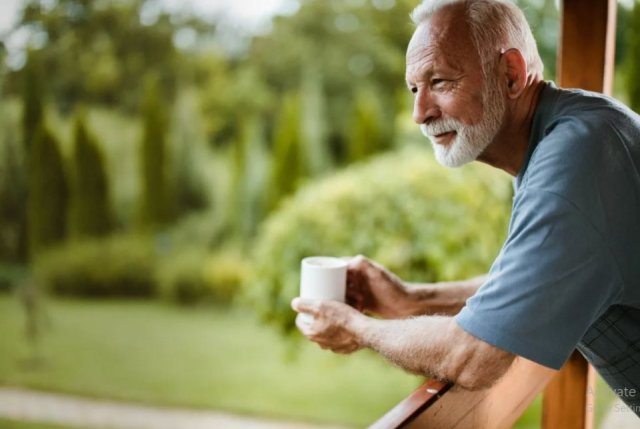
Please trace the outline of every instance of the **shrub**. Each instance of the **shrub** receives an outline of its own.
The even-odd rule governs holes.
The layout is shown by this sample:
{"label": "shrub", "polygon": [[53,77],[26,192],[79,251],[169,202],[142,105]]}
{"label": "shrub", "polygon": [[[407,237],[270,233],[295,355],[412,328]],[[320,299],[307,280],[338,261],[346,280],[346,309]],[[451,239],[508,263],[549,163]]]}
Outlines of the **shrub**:
{"label": "shrub", "polygon": [[238,252],[231,250],[217,252],[209,256],[204,268],[204,272],[205,282],[213,297],[220,302],[229,302],[238,295],[241,289],[249,277],[251,267],[247,259]]}
{"label": "shrub", "polygon": [[57,295],[85,297],[150,297],[155,295],[154,271],[155,267],[155,253],[152,241],[144,237],[119,235],[101,239],[95,239],[71,243],[51,250],[38,258],[35,263],[35,271],[38,280],[46,289]]}
{"label": "shrub", "polygon": [[255,249],[255,275],[250,283],[248,296],[263,316],[286,329],[293,326],[294,315],[289,306],[291,300],[298,292],[300,259],[311,255],[348,255],[363,254],[382,263],[406,280],[433,281],[467,277],[486,271],[497,253],[506,234],[511,193],[509,179],[485,166],[474,165],[452,170],[441,167],[433,159],[433,155],[427,149],[410,147],[400,152],[379,157],[367,164],[354,166],[337,175],[305,186],[266,221],[261,230]]}
{"label": "shrub", "polygon": [[206,260],[206,253],[198,249],[194,250],[177,251],[163,258],[156,273],[156,279],[159,289],[159,295],[164,299],[181,304],[192,304],[203,299],[207,294],[207,288],[205,282],[203,273]]}
{"label": "shrub", "polygon": [[248,267],[241,257],[233,252],[223,251],[210,255],[201,250],[187,249],[181,251],[177,251],[164,259],[164,263],[160,264],[157,275],[160,294],[164,299],[180,304],[192,304],[203,302],[229,303],[236,294],[244,281]]}

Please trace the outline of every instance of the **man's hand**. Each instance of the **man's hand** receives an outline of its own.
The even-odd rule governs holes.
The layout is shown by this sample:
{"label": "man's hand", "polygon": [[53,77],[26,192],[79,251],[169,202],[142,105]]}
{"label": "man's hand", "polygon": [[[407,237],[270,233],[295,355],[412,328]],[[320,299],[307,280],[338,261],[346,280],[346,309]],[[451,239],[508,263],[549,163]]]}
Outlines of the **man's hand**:
{"label": "man's hand", "polygon": [[393,363],[410,372],[451,381],[467,389],[476,390],[488,387],[501,377],[507,370],[514,358],[513,354],[506,352],[476,338],[462,330],[451,317],[439,316],[424,316],[398,320],[377,320],[366,316],[349,306],[340,302],[295,298],[292,302],[293,310],[314,316],[313,323],[306,323],[299,314],[296,320],[297,328],[308,338],[322,347],[338,353],[350,353],[365,347],[376,351]]}
{"label": "man's hand", "polygon": [[311,323],[305,322],[300,313],[296,319],[296,324],[299,330],[309,339],[317,343],[321,348],[344,354],[351,353],[364,347],[360,332],[366,322],[367,317],[345,304],[335,301],[325,301],[302,298],[295,298],[292,302],[292,307],[296,312],[312,315],[315,320]]}
{"label": "man's hand", "polygon": [[380,265],[363,256],[357,256],[349,261],[347,276],[347,288],[346,297],[347,303],[354,307],[359,311],[380,316],[384,318],[394,318],[406,316],[405,307],[408,303],[408,295],[405,285],[398,277]]}

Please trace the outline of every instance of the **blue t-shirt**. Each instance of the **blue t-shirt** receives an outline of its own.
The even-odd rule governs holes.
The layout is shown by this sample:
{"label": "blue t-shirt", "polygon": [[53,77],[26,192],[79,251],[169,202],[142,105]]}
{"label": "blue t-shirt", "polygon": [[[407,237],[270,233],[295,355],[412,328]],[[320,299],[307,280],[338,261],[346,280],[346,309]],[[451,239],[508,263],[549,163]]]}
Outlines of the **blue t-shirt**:
{"label": "blue t-shirt", "polygon": [[640,409],[640,116],[613,99],[588,91],[559,89],[549,82],[543,89],[534,116],[526,160],[514,183],[515,193],[508,237],[490,271],[488,279],[455,318],[459,326],[474,336],[500,348],[555,369],[559,369],[577,346],[613,388],[637,388],[638,397],[622,399]]}

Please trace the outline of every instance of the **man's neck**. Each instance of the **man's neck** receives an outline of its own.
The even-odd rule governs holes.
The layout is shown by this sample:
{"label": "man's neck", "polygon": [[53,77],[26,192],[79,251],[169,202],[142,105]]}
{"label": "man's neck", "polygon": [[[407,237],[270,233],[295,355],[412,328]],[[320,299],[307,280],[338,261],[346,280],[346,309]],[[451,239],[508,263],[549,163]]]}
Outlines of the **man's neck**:
{"label": "man's neck", "polygon": [[476,160],[500,169],[515,177],[520,171],[526,158],[534,114],[539,101],[540,94],[545,84],[543,79],[531,77],[524,92],[516,99],[509,102],[503,128],[499,132],[494,140]]}

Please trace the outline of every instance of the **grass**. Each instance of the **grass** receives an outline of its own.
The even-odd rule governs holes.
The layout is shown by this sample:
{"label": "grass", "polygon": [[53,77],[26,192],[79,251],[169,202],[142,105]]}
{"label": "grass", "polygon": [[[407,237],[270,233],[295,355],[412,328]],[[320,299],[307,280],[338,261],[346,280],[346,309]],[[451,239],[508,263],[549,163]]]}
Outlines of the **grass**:
{"label": "grass", "polygon": [[[269,328],[262,326],[248,314],[220,309],[182,309],[156,303],[142,302],[121,302],[51,301],[47,307],[50,326],[40,345],[45,364],[35,370],[24,365],[30,351],[22,336],[22,314],[14,298],[0,295],[0,337],[3,341],[0,356],[0,384],[154,404],[225,410],[238,413],[264,415],[277,418],[341,423],[362,426],[373,421],[414,388],[420,380],[388,365],[372,353],[361,352],[347,357],[325,352],[306,342],[288,344]],[[298,352],[297,360],[288,356],[293,348]]]}
{"label": "grass", "polygon": [[[160,405],[223,410],[236,413],[268,416],[274,418],[345,424],[361,427],[371,423],[417,386],[421,380],[392,367],[373,353],[361,352],[348,356],[333,355],[305,342],[285,342],[278,334],[241,311],[216,308],[185,309],[153,302],[53,300],[46,305],[49,325],[40,346],[44,364],[38,367],[26,365],[30,352],[22,333],[22,314],[15,297],[0,294],[0,385],[9,385],[95,397]],[[540,402],[539,398],[521,418],[514,428],[531,429],[540,427]],[[596,415],[600,421],[613,395],[599,385]],[[0,421],[0,427],[39,428],[44,426],[7,426]]]}

